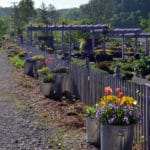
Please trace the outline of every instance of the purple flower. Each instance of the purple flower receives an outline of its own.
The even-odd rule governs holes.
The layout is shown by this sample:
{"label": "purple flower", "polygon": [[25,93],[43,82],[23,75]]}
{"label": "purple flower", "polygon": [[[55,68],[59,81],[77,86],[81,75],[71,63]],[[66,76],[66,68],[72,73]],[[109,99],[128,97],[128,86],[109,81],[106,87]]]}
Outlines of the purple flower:
{"label": "purple flower", "polygon": [[126,124],[129,124],[129,120],[127,116],[124,116],[123,121],[124,122],[126,122]]}
{"label": "purple flower", "polygon": [[99,116],[101,113],[102,112],[101,109],[98,109],[96,112],[95,116],[98,117],[99,117]]}

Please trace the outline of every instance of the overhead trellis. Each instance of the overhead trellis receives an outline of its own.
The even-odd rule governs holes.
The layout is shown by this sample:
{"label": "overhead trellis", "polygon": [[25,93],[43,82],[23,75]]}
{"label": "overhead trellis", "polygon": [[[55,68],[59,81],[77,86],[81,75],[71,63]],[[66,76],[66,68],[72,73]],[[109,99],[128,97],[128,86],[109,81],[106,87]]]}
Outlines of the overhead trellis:
{"label": "overhead trellis", "polygon": [[[141,33],[141,29],[139,28],[114,28],[116,29],[112,29],[108,30],[108,33],[107,31],[104,37],[105,38],[105,36],[112,36],[116,38],[122,38],[122,58],[124,58],[124,38],[135,38],[135,52],[137,52],[137,39],[140,38],[145,38],[145,55],[149,54],[148,53],[148,46],[149,48],[148,38],[150,38],[150,33]],[[95,30],[91,33],[94,34],[98,34],[103,31],[100,30]],[[105,44],[105,39],[104,40],[104,46]]]}
{"label": "overhead trellis", "polygon": [[[64,32],[65,31],[69,31],[69,54],[70,52],[69,56],[71,57],[71,42],[72,44],[71,37],[71,31],[79,30],[80,31],[88,31],[101,30],[101,32],[105,32],[108,31],[108,25],[106,24],[99,24],[95,25],[62,25],[46,26],[42,27],[40,26],[34,27],[36,26],[30,26],[27,28],[28,36],[28,41],[30,44],[31,46],[32,44],[32,40],[33,42],[32,36],[32,32],[35,31],[46,31],[44,32],[51,31],[61,31],[62,33],[62,50],[63,48]],[[94,36],[93,34],[92,41],[92,51],[94,51]]]}
{"label": "overhead trellis", "polygon": [[[36,26],[30,26],[27,28],[28,36],[28,40],[31,45],[32,45],[32,32],[37,31],[46,31],[44,32],[51,31],[61,31],[62,33],[62,42],[64,39],[64,31],[69,31],[69,44],[70,56],[71,54],[71,31],[75,30],[84,31],[88,31],[91,33],[93,41],[92,44],[92,50],[94,50],[94,35],[97,34],[103,33],[104,37],[103,42],[103,50],[105,50],[105,45],[106,41],[105,40],[106,36],[109,36],[117,38],[117,37],[122,39],[122,57],[124,60],[124,42],[125,38],[135,38],[135,52],[137,52],[137,39],[140,38],[145,38],[145,53],[147,56],[148,50],[148,38],[150,38],[150,33],[141,33],[141,29],[139,28],[121,28],[109,29],[108,25],[106,24],[99,24],[95,25],[62,25],[46,26],[42,27],[40,26],[34,27]],[[62,43],[62,50],[63,48],[63,41]]]}
{"label": "overhead trellis", "polygon": [[108,29],[108,25],[106,24],[102,24],[104,25],[97,24],[99,25],[65,25],[51,26],[46,26],[42,27],[40,26],[36,27],[30,26],[26,29],[29,31],[55,31],[70,30],[87,30],[87,31],[100,29],[101,31],[106,30]]}

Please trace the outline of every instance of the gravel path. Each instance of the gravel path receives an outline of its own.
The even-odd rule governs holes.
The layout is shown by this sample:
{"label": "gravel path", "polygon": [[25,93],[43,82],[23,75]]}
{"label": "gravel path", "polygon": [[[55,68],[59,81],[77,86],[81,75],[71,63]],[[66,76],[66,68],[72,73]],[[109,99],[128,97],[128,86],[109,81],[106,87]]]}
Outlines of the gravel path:
{"label": "gravel path", "polygon": [[48,135],[52,135],[52,130],[53,132],[56,130],[51,127],[48,128],[45,122],[42,122],[35,114],[33,110],[28,108],[17,102],[17,95],[12,93],[13,89],[12,88],[13,82],[12,77],[13,79],[13,68],[9,63],[9,62],[5,53],[0,50],[0,150],[48,150],[47,145],[47,143]]}

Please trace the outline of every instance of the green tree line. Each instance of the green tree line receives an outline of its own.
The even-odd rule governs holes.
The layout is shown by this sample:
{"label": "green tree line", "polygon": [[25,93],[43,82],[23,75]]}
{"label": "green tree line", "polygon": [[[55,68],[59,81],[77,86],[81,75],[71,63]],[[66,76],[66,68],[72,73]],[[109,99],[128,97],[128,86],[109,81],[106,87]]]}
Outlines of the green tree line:
{"label": "green tree line", "polygon": [[43,3],[42,3],[40,8],[35,10],[34,6],[34,2],[31,0],[20,0],[20,2],[12,7],[10,8],[4,8],[0,7],[0,17],[1,27],[0,25],[1,36],[4,34],[9,32],[12,35],[16,34],[16,35],[20,34],[25,30],[28,25],[45,25],[68,24],[110,24],[112,28],[113,27],[140,27],[144,30],[146,31],[150,31],[150,0],[144,0],[146,1],[138,0],[102,0],[91,0],[86,4],[82,5],[78,8],[56,10],[55,5],[54,7],[51,3],[47,6]]}

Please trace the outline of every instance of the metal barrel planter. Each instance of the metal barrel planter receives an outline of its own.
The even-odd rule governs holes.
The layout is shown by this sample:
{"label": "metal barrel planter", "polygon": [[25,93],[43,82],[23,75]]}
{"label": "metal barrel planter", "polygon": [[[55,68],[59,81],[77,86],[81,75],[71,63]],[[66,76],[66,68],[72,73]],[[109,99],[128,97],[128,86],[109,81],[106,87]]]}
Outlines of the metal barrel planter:
{"label": "metal barrel planter", "polygon": [[88,143],[91,144],[95,145],[100,147],[100,122],[95,118],[90,117],[86,117],[86,130],[87,128],[86,133],[86,138]]}
{"label": "metal barrel planter", "polygon": [[45,96],[50,96],[51,92],[52,94],[53,88],[53,83],[48,83],[40,82],[40,92]]}
{"label": "metal barrel planter", "polygon": [[34,71],[35,61],[31,61],[27,60],[26,62],[25,60],[24,69],[24,74],[31,76],[32,76],[34,75]]}
{"label": "metal barrel planter", "polygon": [[64,73],[55,73],[56,80],[55,83],[55,89],[58,97],[59,96],[60,97],[62,93],[62,82],[64,75]]}
{"label": "metal barrel planter", "polygon": [[101,141],[101,150],[131,150],[132,148],[133,139],[134,131],[134,125],[127,125],[129,126],[123,125],[125,126],[117,125],[101,125],[101,139],[100,137]]}
{"label": "metal barrel planter", "polygon": [[55,73],[56,78],[55,85],[55,89],[57,96],[59,96],[60,97],[64,91],[69,91],[70,90],[68,84],[69,86],[69,80],[68,73]]}
{"label": "metal barrel planter", "polygon": [[71,91],[70,82],[71,82],[70,79],[71,81],[69,73],[65,73],[62,81],[62,91]]}

